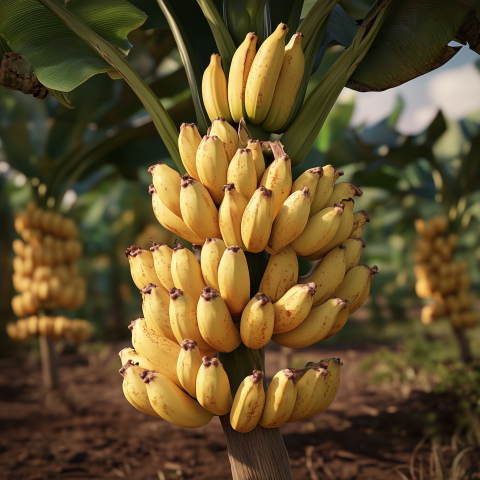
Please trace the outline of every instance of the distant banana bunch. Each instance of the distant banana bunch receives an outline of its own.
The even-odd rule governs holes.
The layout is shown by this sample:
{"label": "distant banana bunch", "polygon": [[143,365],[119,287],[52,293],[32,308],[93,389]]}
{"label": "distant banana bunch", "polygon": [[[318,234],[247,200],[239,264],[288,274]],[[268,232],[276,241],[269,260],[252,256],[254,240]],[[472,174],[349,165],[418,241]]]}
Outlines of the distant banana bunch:
{"label": "distant banana bunch", "polygon": [[425,324],[429,324],[439,318],[448,316],[456,330],[461,330],[474,327],[479,323],[480,317],[479,313],[472,308],[475,301],[475,295],[466,293],[471,286],[471,280],[467,272],[467,265],[465,261],[454,263],[451,259],[457,247],[458,236],[453,232],[447,236],[443,236],[448,227],[448,218],[444,216],[434,216],[428,221],[418,219],[415,223],[416,230],[420,237],[415,244],[415,255],[416,293],[421,298],[433,298],[433,302],[423,307],[421,313],[421,321]]}

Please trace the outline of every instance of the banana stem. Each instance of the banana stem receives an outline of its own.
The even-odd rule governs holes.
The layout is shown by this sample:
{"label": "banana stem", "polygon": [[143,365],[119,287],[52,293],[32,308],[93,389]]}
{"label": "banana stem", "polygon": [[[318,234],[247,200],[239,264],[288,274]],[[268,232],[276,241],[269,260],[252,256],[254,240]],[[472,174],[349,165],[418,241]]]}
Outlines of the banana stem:
{"label": "banana stem", "polygon": [[40,349],[42,370],[43,384],[46,390],[53,390],[58,388],[58,363],[53,340],[45,336],[41,335],[39,338]]}
{"label": "banana stem", "polygon": [[454,329],[454,333],[459,344],[460,349],[460,353],[461,359],[463,363],[471,363],[473,360],[473,358],[468,339],[461,330]]}

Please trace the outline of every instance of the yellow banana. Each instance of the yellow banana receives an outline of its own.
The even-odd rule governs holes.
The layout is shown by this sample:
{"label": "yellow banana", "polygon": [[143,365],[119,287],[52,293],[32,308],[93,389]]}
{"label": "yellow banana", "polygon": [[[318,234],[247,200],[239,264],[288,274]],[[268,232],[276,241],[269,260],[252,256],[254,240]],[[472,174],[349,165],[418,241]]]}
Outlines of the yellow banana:
{"label": "yellow banana", "polygon": [[193,178],[187,174],[182,177],[181,192],[180,196],[182,216],[185,223],[196,235],[202,239],[202,245],[206,238],[220,238],[221,234],[218,225],[218,212],[214,203],[210,195],[204,186]]}
{"label": "yellow banana", "polygon": [[245,109],[250,121],[254,124],[262,123],[266,117],[270,108],[283,61],[285,46],[285,37],[288,32],[288,28],[286,24],[281,23],[271,35],[265,40],[255,56],[248,77],[245,90]]}
{"label": "yellow banana", "polygon": [[213,417],[212,413],[205,409],[193,398],[179,388],[167,377],[155,371],[144,370],[140,375],[146,385],[148,397],[151,404],[155,411],[163,418],[171,423],[184,428],[194,428],[203,426],[210,422]]}
{"label": "yellow banana", "polygon": [[308,187],[304,188],[291,194],[285,201],[281,207],[273,223],[268,245],[273,252],[277,252],[297,238],[301,234],[305,227],[309,218],[310,206],[310,193]]}
{"label": "yellow banana", "polygon": [[273,334],[280,333],[287,332],[293,329],[303,322],[311,310],[312,300],[316,290],[316,285],[312,282],[305,285],[300,284],[293,287],[280,299],[273,304],[275,315]]}
{"label": "yellow banana", "polygon": [[255,192],[248,203],[243,214],[241,224],[241,234],[243,243],[248,251],[257,253],[263,251],[267,245],[269,240],[273,221],[274,201],[274,196],[272,191],[261,185]]}
{"label": "yellow banana", "polygon": [[181,348],[177,363],[177,373],[179,380],[186,392],[190,394],[192,397],[196,398],[196,380],[199,369],[202,364],[202,354],[199,349],[196,342],[185,338],[180,345]]}
{"label": "yellow banana", "polygon": [[194,123],[189,124],[184,122],[180,127],[180,131],[178,141],[179,152],[184,166],[189,174],[198,181],[200,180],[196,167],[196,156],[198,147],[202,139]]}
{"label": "yellow banana", "polygon": [[13,248],[15,254],[22,257],[24,256],[25,245],[26,244],[19,239],[15,239],[12,244],[12,248]]}
{"label": "yellow banana", "polygon": [[348,238],[361,238],[365,224],[370,221],[370,217],[369,217],[368,213],[362,210],[354,213],[353,218],[353,225],[352,230]]}
{"label": "yellow banana", "polygon": [[238,149],[235,155],[232,159],[228,168],[227,177],[227,183],[234,183],[236,190],[248,200],[250,200],[256,189],[257,185],[255,166],[254,167],[252,152],[248,149]]}
{"label": "yellow banana", "polygon": [[247,148],[251,150],[255,169],[257,182],[257,186],[259,185],[264,173],[266,168],[265,165],[265,161],[262,150],[261,141],[259,140],[255,140],[249,139],[248,141]]}
{"label": "yellow banana", "polygon": [[290,194],[292,184],[291,161],[288,156],[280,156],[269,166],[263,175],[260,185],[265,187],[274,193],[273,202],[274,206],[273,211],[273,218],[274,220],[279,210],[284,202]]}
{"label": "yellow banana", "polygon": [[291,288],[297,283],[298,273],[298,260],[295,251],[291,246],[287,245],[276,254],[271,255],[266,268],[260,285],[259,290],[267,295],[273,303],[277,301]]}
{"label": "yellow banana", "polygon": [[237,431],[244,433],[253,430],[260,420],[265,404],[265,393],[263,387],[263,382],[264,374],[260,371],[254,370],[252,375],[246,377],[239,386],[236,393],[230,413],[230,420],[232,428]]}
{"label": "yellow banana", "polygon": [[169,313],[172,330],[178,343],[180,343],[187,338],[195,341],[202,355],[216,355],[217,351],[210,346],[203,338],[199,329],[197,315],[197,301],[192,298],[189,294],[177,288],[170,289],[170,298]]}
{"label": "yellow banana", "polygon": [[317,184],[316,192],[313,200],[311,206],[310,216],[313,216],[325,208],[333,192],[336,180],[343,175],[343,171],[337,170],[331,165],[327,165],[323,167],[323,174]]}
{"label": "yellow banana", "polygon": [[226,184],[228,164],[222,141],[216,136],[205,136],[199,146],[197,152],[197,169],[201,182],[209,192],[213,200],[216,204],[220,205],[224,197],[223,186]]}
{"label": "yellow banana", "polygon": [[142,368],[143,369],[149,369],[147,370],[154,369],[154,365],[144,357],[139,354],[134,348],[129,347],[123,349],[119,352],[119,356],[121,360],[121,364],[124,365],[127,361],[131,360],[133,364]]}
{"label": "yellow banana", "polygon": [[362,251],[366,247],[366,243],[360,238],[350,238],[345,241],[344,244],[346,251],[346,267],[345,274],[354,267],[358,265]]}
{"label": "yellow banana", "polygon": [[222,141],[228,164],[229,164],[237,151],[238,147],[239,140],[237,131],[226,121],[224,117],[216,117],[212,122],[211,126],[208,131],[208,135],[212,136],[216,136]]}
{"label": "yellow banana", "polygon": [[340,225],[341,217],[344,211],[344,205],[341,204],[334,207],[328,207],[322,210],[314,216],[309,219],[303,231],[291,244],[298,256],[306,256],[310,255],[326,245],[333,239]]}
{"label": "yellow banana", "polygon": [[229,380],[223,366],[218,359],[206,356],[202,358],[202,363],[198,371],[196,382],[196,389],[197,399],[204,408],[217,415],[223,415],[229,413],[233,403]]}
{"label": "yellow banana", "polygon": [[323,167],[316,167],[308,170],[299,176],[292,186],[291,193],[301,190],[305,187],[308,187],[310,192],[310,200],[311,204],[313,203],[315,196],[318,182],[323,175]]}
{"label": "yellow banana", "polygon": [[287,423],[292,423],[301,420],[309,414],[313,401],[313,397],[317,380],[326,370],[321,367],[310,367],[303,370],[297,371],[297,394],[294,408],[290,416],[287,421]]}
{"label": "yellow banana", "polygon": [[229,75],[228,84],[228,98],[230,110],[233,120],[238,124],[243,116],[246,120],[245,103],[245,91],[247,80],[256,52],[257,35],[251,32],[246,35],[245,39],[237,49],[232,58]]}
{"label": "yellow banana", "polygon": [[236,349],[239,345],[241,341],[240,335],[233,321],[230,313],[226,305],[219,292],[210,287],[206,287],[202,293],[197,306],[197,313],[198,325],[202,336],[208,344],[217,350],[223,352],[230,352]]}
{"label": "yellow banana", "polygon": [[250,281],[248,265],[245,255],[241,248],[237,246],[233,246],[226,249],[221,259],[218,270],[218,277],[219,291],[230,312],[233,317],[240,316],[244,308],[250,299]]}
{"label": "yellow banana", "polygon": [[153,257],[152,253],[148,250],[144,250],[134,245],[126,250],[125,254],[129,261],[132,278],[136,286],[140,290],[150,283],[158,284],[158,279],[155,272]]}
{"label": "yellow banana", "polygon": [[345,325],[348,319],[348,317],[350,313],[350,303],[349,301],[345,301],[346,305],[345,307],[339,314],[336,318],[335,322],[333,326],[324,339],[327,339],[331,337],[340,331]]}
{"label": "yellow banana", "polygon": [[294,105],[296,97],[302,81],[305,65],[304,53],[301,46],[304,34],[296,32],[291,38],[285,48],[282,66],[275,89],[273,99],[267,116],[262,124],[262,130],[269,132],[276,132],[281,131],[288,119]]}
{"label": "yellow banana", "polygon": [[152,174],[153,185],[163,204],[177,216],[181,217],[180,202],[180,189],[181,177],[179,173],[161,161],[157,164],[149,167],[148,172]]}
{"label": "yellow banana", "polygon": [[31,315],[27,320],[27,327],[28,333],[30,336],[34,336],[38,335],[38,317],[35,315]]}
{"label": "yellow banana", "polygon": [[243,249],[246,248],[242,240],[241,233],[241,226],[243,214],[248,203],[248,200],[237,191],[233,183],[230,183],[224,186],[224,198],[219,209],[219,227],[224,241],[227,247],[234,246],[239,246]]}
{"label": "yellow banana", "polygon": [[152,247],[149,249],[152,253],[154,262],[154,266],[156,274],[160,283],[165,288],[166,292],[175,286],[173,280],[171,272],[171,263],[173,251],[168,245],[154,242],[151,238]]}
{"label": "yellow banana", "polygon": [[141,290],[143,301],[142,308],[144,317],[148,327],[156,332],[160,336],[166,337],[174,342],[177,342],[170,323],[169,312],[170,297],[166,291],[153,284],[149,284]]}
{"label": "yellow banana", "polygon": [[295,404],[297,393],[296,373],[288,368],[277,373],[273,378],[267,390],[265,401],[265,406],[261,417],[259,423],[263,428],[275,428],[280,426],[287,422],[293,411]]}
{"label": "yellow banana", "polygon": [[202,92],[203,102],[208,115],[211,121],[220,116],[225,118],[228,122],[232,121],[228,104],[227,87],[227,80],[221,64],[221,56],[217,54],[212,54],[210,58],[210,63],[204,72],[202,82]]}
{"label": "yellow banana", "polygon": [[248,302],[243,311],[240,326],[240,333],[242,341],[248,348],[254,349],[258,349],[264,346],[270,341],[273,331],[275,315],[273,306],[268,296],[262,293],[258,293]]}
{"label": "yellow banana", "polygon": [[[201,267],[194,255],[189,249],[177,242],[176,247],[173,251],[171,266],[172,277],[175,287],[181,289],[192,297],[195,302],[197,302],[203,289],[206,287],[205,283],[203,279]],[[183,336],[179,341],[179,342],[186,338],[191,338],[187,336]]]}
{"label": "yellow banana", "polygon": [[336,204],[340,203],[345,199],[352,198],[352,199],[356,196],[360,197],[363,195],[363,191],[351,183],[346,182],[343,182],[335,184],[334,189],[327,203],[327,206],[332,206]]}
{"label": "yellow banana", "polygon": [[219,290],[218,277],[218,268],[223,254],[227,247],[222,240],[215,238],[207,238],[201,252],[201,269],[205,285],[213,287],[215,290]]}
{"label": "yellow banana", "polygon": [[345,308],[346,302],[339,298],[334,298],[326,301],[325,303],[311,310],[302,323],[298,325],[295,329],[282,333],[274,334],[271,339],[279,345],[290,348],[304,348],[312,345],[322,340],[327,336],[334,325],[336,319],[340,313]]}

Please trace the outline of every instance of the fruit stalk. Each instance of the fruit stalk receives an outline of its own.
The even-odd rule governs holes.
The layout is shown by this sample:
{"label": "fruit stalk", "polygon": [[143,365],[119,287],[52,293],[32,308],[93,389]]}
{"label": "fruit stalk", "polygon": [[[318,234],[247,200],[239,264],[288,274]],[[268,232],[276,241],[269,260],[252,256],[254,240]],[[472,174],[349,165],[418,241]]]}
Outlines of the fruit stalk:
{"label": "fruit stalk", "polygon": [[46,390],[54,390],[58,388],[58,365],[57,358],[54,346],[54,340],[44,335],[40,335],[39,338],[40,349],[42,369],[43,384]]}

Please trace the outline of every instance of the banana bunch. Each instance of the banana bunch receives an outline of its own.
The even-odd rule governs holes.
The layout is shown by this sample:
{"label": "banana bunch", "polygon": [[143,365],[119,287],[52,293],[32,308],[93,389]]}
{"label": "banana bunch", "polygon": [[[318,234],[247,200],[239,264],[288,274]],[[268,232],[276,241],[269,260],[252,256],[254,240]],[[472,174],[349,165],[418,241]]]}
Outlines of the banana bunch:
{"label": "banana bunch", "polygon": [[475,301],[475,295],[466,293],[471,285],[471,280],[467,272],[468,265],[465,261],[459,262],[452,261],[452,257],[457,247],[458,237],[455,233],[451,233],[447,236],[444,235],[448,227],[448,218],[444,216],[434,216],[428,222],[418,218],[414,223],[419,237],[415,242],[414,267],[416,278],[416,292],[419,298],[433,298],[432,302],[423,307],[421,313],[421,321],[425,324],[430,324],[439,318],[449,316],[455,329],[460,330],[474,327],[479,323],[480,314],[472,308]]}

